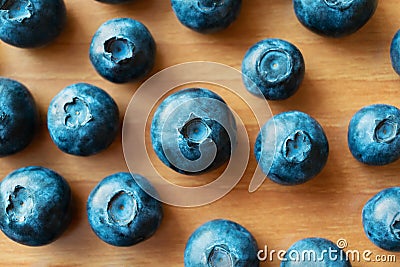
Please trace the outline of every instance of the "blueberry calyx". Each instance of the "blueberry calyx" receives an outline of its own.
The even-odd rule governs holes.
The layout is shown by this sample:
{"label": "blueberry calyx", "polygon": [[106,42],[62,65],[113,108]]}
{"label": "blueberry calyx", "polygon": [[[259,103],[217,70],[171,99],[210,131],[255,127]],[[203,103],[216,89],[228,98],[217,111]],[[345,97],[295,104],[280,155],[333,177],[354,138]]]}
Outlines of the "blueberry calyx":
{"label": "blueberry calyx", "polygon": [[6,19],[20,23],[21,23],[26,19],[27,19],[31,17],[33,13],[33,9],[31,1],[27,0],[3,0],[5,1],[1,1],[0,11]]}
{"label": "blueberry calyx", "polygon": [[77,128],[85,125],[94,118],[91,114],[89,107],[87,103],[81,99],[77,97],[74,97],[71,102],[67,102],[64,107],[64,110],[66,114],[65,121],[65,125],[68,127],[73,128]]}
{"label": "blueberry calyx", "polygon": [[128,192],[122,190],[118,192],[112,197],[108,203],[107,209],[107,213],[111,221],[121,226],[129,226],[132,222],[136,216],[138,211],[137,202],[134,197],[132,193]]}
{"label": "blueberry calyx", "polygon": [[198,0],[197,5],[197,6],[200,11],[204,13],[208,13],[213,11],[219,7],[225,4],[225,0]]}
{"label": "blueberry calyx", "polygon": [[306,160],[309,156],[312,149],[312,144],[308,133],[303,131],[299,130],[288,136],[284,143],[283,149],[282,149],[284,157],[288,162],[295,163],[300,163]]}
{"label": "blueberry calyx", "polygon": [[184,138],[187,141],[188,145],[195,144],[200,144],[204,142],[208,139],[212,132],[211,128],[210,128],[206,122],[206,120],[198,116],[197,116],[193,113],[191,113],[188,119],[181,128],[178,129],[179,132]]}
{"label": "blueberry calyx", "polygon": [[212,248],[208,250],[209,252],[207,253],[208,257],[207,256],[208,267],[233,267],[234,265],[234,259],[227,246],[222,244],[223,245],[216,245],[212,247]]}
{"label": "blueberry calyx", "polygon": [[273,83],[277,83],[283,81],[288,78],[292,71],[293,66],[292,57],[284,50],[277,48],[273,48],[266,50],[259,59],[257,66],[257,71],[265,82]]}
{"label": "blueberry calyx", "polygon": [[332,8],[337,9],[341,11],[348,9],[353,3],[354,0],[324,0],[324,3],[328,6]]}
{"label": "blueberry calyx", "polygon": [[378,119],[376,122],[376,126],[374,130],[374,138],[376,142],[381,143],[389,143],[393,141],[396,137],[398,133],[398,124],[394,121],[392,116],[389,116],[389,117],[385,119],[380,121]]}
{"label": "blueberry calyx", "polygon": [[398,213],[397,213],[392,222],[390,225],[391,230],[395,237],[400,240],[400,212]]}
{"label": "blueberry calyx", "polygon": [[134,43],[127,39],[128,38],[120,37],[113,37],[104,42],[104,56],[112,61],[117,64],[123,64],[123,63],[128,61],[134,57],[134,53],[135,47]]}
{"label": "blueberry calyx", "polygon": [[14,191],[9,195],[8,200],[9,204],[6,208],[6,212],[11,221],[20,222],[26,221],[25,220],[32,211],[33,207],[33,202],[32,197],[28,190],[25,187],[18,185],[14,188]]}

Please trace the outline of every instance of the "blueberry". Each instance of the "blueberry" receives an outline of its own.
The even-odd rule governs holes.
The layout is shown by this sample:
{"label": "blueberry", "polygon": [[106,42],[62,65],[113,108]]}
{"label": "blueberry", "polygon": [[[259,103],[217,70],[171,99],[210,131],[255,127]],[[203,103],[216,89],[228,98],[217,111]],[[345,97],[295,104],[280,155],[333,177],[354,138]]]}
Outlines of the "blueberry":
{"label": "blueberry", "polygon": [[318,238],[315,237],[311,238],[307,238],[300,240],[295,243],[287,250],[283,259],[280,266],[283,267],[299,266],[316,267],[351,267],[351,264],[347,257],[346,253],[335,244],[329,240],[322,238]]}
{"label": "blueberry", "polygon": [[249,231],[242,226],[232,221],[222,219],[218,219],[207,222],[196,229],[187,242],[184,254],[184,267],[199,267],[206,266],[215,267],[219,266],[242,267],[248,267],[259,266],[259,261],[257,257],[258,247],[256,241]]}
{"label": "blueberry", "polygon": [[342,37],[354,33],[367,23],[374,13],[378,4],[378,0],[297,0],[293,0],[294,10],[299,21],[306,27],[312,31],[321,35],[332,37]]}
{"label": "blueberry", "polygon": [[376,104],[374,105],[366,106],[357,112],[352,118],[348,127],[348,146],[353,156],[360,162],[370,165],[385,165],[396,161],[400,156],[400,138],[398,134],[399,132],[400,120],[400,110],[393,106],[382,104]]}
{"label": "blueberry", "polygon": [[156,45],[154,40],[150,32],[141,22],[128,18],[117,18],[107,21],[99,27],[92,39],[89,52],[91,62],[95,69],[101,76],[110,81],[116,83],[124,83],[142,78],[148,74],[152,69],[155,63]]}
{"label": "blueberry", "polygon": [[118,108],[111,96],[101,89],[92,85],[84,83],[77,83],[66,87],[53,98],[48,109],[47,120],[47,124],[50,135],[52,139],[59,149],[66,153],[81,156],[87,156],[95,154],[107,148],[113,141],[116,137],[119,127],[119,113]]}
{"label": "blueberry", "polygon": [[11,45],[22,48],[33,48],[45,45],[54,40],[62,31],[66,23],[66,8],[63,0],[0,0],[0,39],[5,42]]}
{"label": "blueberry", "polygon": [[231,111],[222,98],[210,90],[201,88],[189,88],[177,92],[167,97],[159,106],[154,115],[151,126],[151,136],[153,148],[160,160],[166,165],[177,172],[185,174],[197,174],[206,172],[217,168],[228,161],[236,145],[236,125],[234,117]]}
{"label": "blueberry", "polygon": [[400,30],[396,32],[396,33],[392,40],[390,50],[390,54],[392,66],[396,73],[400,75]]}
{"label": "blueberry", "polygon": [[367,236],[376,246],[389,251],[400,252],[400,187],[392,187],[381,191],[369,200],[365,205],[362,211],[362,219],[364,230]]}
{"label": "blueberry", "polygon": [[[274,182],[285,185],[294,185],[303,183],[309,180],[321,172],[327,161],[329,150],[328,142],[323,129],[317,121],[305,113],[298,111],[288,111],[274,116],[263,126],[258,135],[255,146],[255,156],[265,174]],[[271,166],[267,163],[273,158]]]}
{"label": "blueberry", "polygon": [[29,145],[32,140],[39,121],[38,111],[34,100],[27,88],[22,84],[13,80],[5,78],[0,78],[0,157],[11,155],[22,150]]}
{"label": "blueberry", "polygon": [[143,241],[151,237],[159,227],[162,220],[163,214],[161,203],[147,194],[136,182],[138,179],[142,181],[140,184],[147,184],[147,190],[155,191],[145,178],[137,174],[123,173],[116,173],[105,178],[93,189],[89,196],[87,204],[87,214],[90,225],[95,234],[102,240],[107,243],[116,246],[130,246]]}
{"label": "blueberry", "polygon": [[281,100],[286,99],[293,95],[298,89],[303,80],[305,71],[305,65],[303,57],[299,49],[292,44],[284,40],[278,39],[265,39],[252,46],[247,52],[242,62],[242,66],[243,80],[247,90],[253,94],[271,100]]}
{"label": "blueberry", "polygon": [[71,219],[70,208],[71,193],[69,185],[64,178],[52,170],[42,167],[31,166],[16,170],[12,172],[4,178],[0,185],[0,227],[4,234],[14,241],[25,245],[34,246],[39,246],[48,244],[56,240],[64,231],[67,227]]}
{"label": "blueberry", "polygon": [[195,31],[202,33],[214,33],[223,30],[233,23],[237,18],[240,12],[242,0],[171,0],[171,4],[174,12],[180,22],[185,26]]}

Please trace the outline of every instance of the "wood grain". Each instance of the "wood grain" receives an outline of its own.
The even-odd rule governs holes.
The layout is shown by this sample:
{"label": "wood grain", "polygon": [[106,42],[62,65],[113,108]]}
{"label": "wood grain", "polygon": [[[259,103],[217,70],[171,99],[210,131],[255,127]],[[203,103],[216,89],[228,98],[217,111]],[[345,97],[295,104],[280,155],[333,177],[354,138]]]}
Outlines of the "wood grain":
{"label": "wood grain", "polygon": [[[371,21],[356,34],[340,39],[323,38],[312,33],[300,25],[294,14],[291,1],[273,0],[245,0],[239,19],[228,30],[212,35],[200,35],[181,26],[175,17],[167,0],[138,0],[128,4],[110,6],[93,1],[65,0],[68,11],[68,25],[60,37],[48,47],[32,50],[23,50],[0,44],[0,75],[18,80],[29,87],[39,106],[43,124],[34,141],[26,150],[13,156],[0,159],[0,177],[4,176],[14,169],[29,165],[40,165],[54,169],[66,178],[71,186],[76,207],[72,224],[61,238],[48,246],[32,248],[16,244],[0,234],[0,266],[182,266],[185,243],[192,232],[201,224],[214,218],[227,218],[242,224],[254,234],[261,249],[265,245],[274,250],[286,249],[298,239],[313,236],[325,237],[334,241],[345,237],[350,249],[371,250],[375,256],[392,254],[376,248],[364,234],[361,222],[361,211],[365,202],[383,188],[400,185],[399,162],[383,167],[368,167],[357,162],[351,155],[347,147],[347,125],[353,114],[363,106],[375,103],[385,103],[400,106],[400,79],[391,68],[389,53],[390,40],[400,26],[400,7],[397,0],[380,1],[379,6]],[[118,85],[103,80],[90,65],[88,50],[92,35],[103,22],[114,17],[130,17],[142,21],[150,29],[158,45],[157,62],[152,74],[175,64],[198,60],[219,62],[239,69],[245,52],[254,43],[264,38],[282,38],[294,43],[303,53],[306,64],[306,76],[300,90],[289,100],[269,103],[274,114],[295,109],[308,113],[319,121],[325,129],[330,145],[329,161],[321,174],[308,183],[293,187],[283,187],[266,180],[258,191],[250,194],[247,190],[256,163],[252,156],[247,170],[240,183],[227,196],[212,204],[198,208],[179,208],[165,205],[165,218],[158,232],[149,240],[131,248],[116,248],[101,242],[90,229],[85,212],[86,200],[92,188],[104,177],[115,172],[127,170],[119,137],[107,151],[91,157],[83,158],[63,154],[52,142],[46,128],[46,113],[49,102],[65,86],[78,82],[88,82],[105,89],[118,103],[122,115],[140,82]],[[258,130],[250,110],[236,99],[222,92],[222,96],[234,107],[244,121],[249,132],[251,144],[255,141]],[[160,171],[173,177],[153,155],[151,159]],[[264,262],[262,266],[280,266],[277,258],[272,262]],[[372,266],[374,263],[354,262],[352,266]],[[398,263],[375,263],[378,266],[398,266]]]}

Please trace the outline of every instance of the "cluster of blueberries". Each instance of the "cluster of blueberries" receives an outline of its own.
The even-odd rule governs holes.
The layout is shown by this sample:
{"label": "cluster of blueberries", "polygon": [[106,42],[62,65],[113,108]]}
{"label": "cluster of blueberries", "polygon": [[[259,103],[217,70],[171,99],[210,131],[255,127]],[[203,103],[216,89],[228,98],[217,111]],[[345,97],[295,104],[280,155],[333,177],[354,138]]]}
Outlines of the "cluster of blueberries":
{"label": "cluster of blueberries", "polygon": [[[187,88],[169,96],[157,107],[150,129],[153,149],[162,162],[179,173],[195,175],[216,169],[228,161],[236,145],[236,123],[232,112],[219,95],[205,88]],[[11,239],[22,244],[36,246],[48,244],[60,236],[69,224],[71,216],[71,192],[68,183],[57,173],[47,168],[31,166],[12,171],[0,184],[0,229]],[[87,214],[92,229],[100,239],[114,246],[131,246],[152,236],[159,226],[163,216],[161,203],[145,192],[157,193],[142,175],[127,173],[116,173],[103,179],[90,193],[87,204]],[[261,129],[255,144],[255,156],[266,176],[275,182],[284,185],[295,185],[307,182],[321,172],[327,161],[329,150],[328,141],[322,127],[315,119],[300,111],[289,111],[273,116]],[[115,139],[119,126],[119,112],[117,104],[105,91],[90,84],[78,83],[66,87],[55,96],[48,107],[47,126],[52,139],[59,149],[66,153],[78,156],[90,156],[107,148]],[[151,33],[141,22],[128,18],[116,18],[103,23],[93,37],[89,52],[90,60],[98,73],[111,82],[124,83],[146,77],[155,64],[156,45]],[[251,94],[267,100],[283,100],[293,95],[301,85],[305,71],[305,62],[299,49],[289,42],[281,39],[265,39],[252,46],[246,53],[242,62],[243,83]],[[208,222],[199,227],[188,240],[184,255],[185,266],[259,266],[257,242],[245,228],[235,222],[220,219]],[[42,46],[54,40],[61,32],[66,22],[66,10],[63,0],[2,0],[0,4],[0,39],[9,44],[23,48],[32,48]],[[348,129],[348,146],[354,157],[361,162],[370,165],[385,165],[400,159],[400,140],[399,136],[400,110],[394,106],[378,104],[362,108],[351,119]],[[377,7],[377,0],[292,0],[296,16],[303,25],[316,33],[330,37],[342,37],[356,32],[371,18]],[[0,78],[0,156],[7,156],[22,150],[32,141],[39,119],[34,99],[26,87],[20,83],[6,78]],[[400,187],[385,189],[367,202],[362,213],[363,223],[366,234],[377,246],[390,251],[400,251]],[[242,0],[171,0],[172,8],[180,22],[187,27],[200,33],[208,34],[223,30],[235,21],[241,9]],[[297,242],[288,250],[321,252],[328,248],[343,253],[335,244],[323,238],[307,238]],[[393,39],[390,54],[395,71],[400,74],[400,32]],[[329,266],[352,266],[344,256],[335,261],[324,256],[322,261]],[[286,255],[280,266],[291,266],[300,263]],[[127,2],[131,0],[96,0],[112,4]],[[300,259],[305,266],[311,266],[307,259]],[[147,184],[145,190],[138,185]]]}

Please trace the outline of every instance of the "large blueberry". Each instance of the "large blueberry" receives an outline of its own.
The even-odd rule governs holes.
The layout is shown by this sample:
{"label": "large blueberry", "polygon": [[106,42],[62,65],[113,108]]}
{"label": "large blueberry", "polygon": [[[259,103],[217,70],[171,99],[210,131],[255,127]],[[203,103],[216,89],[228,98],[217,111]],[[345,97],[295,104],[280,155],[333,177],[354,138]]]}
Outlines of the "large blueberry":
{"label": "large blueberry", "polygon": [[219,266],[240,267],[254,267],[259,266],[259,261],[257,257],[258,247],[256,241],[249,231],[242,226],[232,221],[222,219],[218,219],[207,222],[196,229],[187,242],[184,254],[184,267],[199,267],[206,266],[215,267]]}
{"label": "large blueberry", "polygon": [[101,89],[92,85],[84,83],[77,83],[66,87],[53,98],[48,109],[47,120],[47,124],[50,135],[52,139],[59,149],[66,153],[81,156],[88,156],[99,152],[107,148],[114,140],[117,134],[119,127],[119,112],[118,107],[110,95]]}
{"label": "large blueberry", "polygon": [[29,145],[32,140],[39,121],[38,111],[36,107],[34,99],[26,87],[22,84],[13,80],[5,78],[0,78],[0,157],[7,156],[20,151]]}
{"label": "large blueberry", "polygon": [[365,205],[362,211],[362,219],[364,230],[368,238],[376,245],[384,250],[400,252],[400,187],[393,187],[381,191],[369,200]]}
{"label": "large blueberry", "polygon": [[202,33],[213,33],[225,29],[235,21],[239,14],[241,7],[242,0],[171,0],[172,7],[179,21],[185,26],[195,31]]}
{"label": "large blueberry", "polygon": [[294,10],[297,17],[303,25],[312,31],[325,36],[334,37],[342,37],[353,33],[360,29],[372,16],[377,8],[378,0],[293,0]]}
{"label": "large blueberry", "polygon": [[16,47],[27,48],[32,48],[42,46],[54,40],[62,31],[66,23],[66,8],[63,0],[0,0],[0,39],[5,42]]}
{"label": "large blueberry", "polygon": [[154,190],[146,179],[138,174],[122,173],[116,173],[105,178],[93,189],[89,196],[87,204],[87,212],[90,225],[95,234],[106,243],[116,246],[130,246],[136,244],[149,238],[153,235],[160,225],[163,215],[162,207],[161,203],[149,195],[138,185],[137,180],[141,180],[140,184],[146,184],[147,189],[153,194]]}
{"label": "large blueberry", "polygon": [[166,165],[176,171],[185,174],[197,174],[209,171],[218,167],[228,161],[236,145],[236,124],[232,112],[221,97],[208,89],[196,88],[189,88],[177,92],[167,97],[159,106],[154,115],[151,126],[151,136],[153,148],[160,160]]}
{"label": "large blueberry", "polygon": [[293,267],[297,266],[318,267],[351,267],[351,264],[345,252],[341,249],[335,244],[329,240],[322,238],[318,238],[314,237],[312,238],[306,238],[298,241],[291,246],[286,252],[284,257],[281,262],[281,267]]}
{"label": "large blueberry", "polygon": [[400,110],[393,106],[382,104],[376,104],[374,105],[366,106],[357,112],[352,118],[348,127],[348,146],[353,156],[360,162],[370,165],[383,165],[391,163],[400,158],[400,139],[399,135],[400,123]]}
{"label": "large blueberry", "polygon": [[303,57],[299,49],[289,42],[279,39],[265,39],[252,46],[246,53],[242,63],[242,68],[243,80],[246,87],[252,94],[263,97],[269,100],[282,100],[288,98],[294,94],[298,89],[303,80],[305,71],[305,65]]}
{"label": "large blueberry", "polygon": [[107,21],[99,27],[92,39],[89,52],[91,62],[95,69],[101,76],[110,81],[116,83],[124,83],[142,78],[148,74],[152,69],[155,63],[156,45],[154,40],[150,32],[141,22],[128,18],[117,18]]}
{"label": "large blueberry", "polygon": [[323,129],[319,123],[307,114],[299,111],[288,111],[274,116],[263,126],[258,135],[255,145],[255,156],[265,174],[274,182],[285,185],[294,185],[303,183],[309,180],[315,176],[322,170],[326,163],[328,156],[329,148],[327,139]]}
{"label": "large blueberry", "polygon": [[400,75],[400,30],[398,31],[397,31],[392,40],[390,48],[390,54],[392,66],[396,73]]}
{"label": "large blueberry", "polygon": [[49,169],[42,167],[30,166],[13,171],[7,176],[3,180],[0,185],[0,227],[4,234],[14,241],[25,245],[34,246],[39,246],[49,244],[59,237],[67,227],[71,219],[70,208],[71,192],[68,183],[57,173]]}

